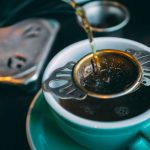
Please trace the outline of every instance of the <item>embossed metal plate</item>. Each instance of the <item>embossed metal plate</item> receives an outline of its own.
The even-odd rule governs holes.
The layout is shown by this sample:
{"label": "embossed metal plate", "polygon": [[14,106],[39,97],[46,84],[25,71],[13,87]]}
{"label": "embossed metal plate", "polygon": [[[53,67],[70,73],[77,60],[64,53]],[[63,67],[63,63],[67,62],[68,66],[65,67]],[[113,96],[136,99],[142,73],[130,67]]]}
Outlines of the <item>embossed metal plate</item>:
{"label": "embossed metal plate", "polygon": [[71,99],[82,100],[86,98],[87,94],[86,94],[79,89],[74,83],[72,78],[72,74],[73,68],[75,64],[75,62],[69,62],[64,66],[55,70],[49,78],[45,81],[44,80],[43,89],[48,92],[52,92],[57,96],[60,98],[65,99]]}
{"label": "embossed metal plate", "polygon": [[36,81],[38,78],[41,70],[53,43],[59,28],[59,24],[58,22],[54,20],[36,19],[28,19],[9,27],[1,28],[0,29],[0,82],[2,83],[21,84],[25,85],[31,82],[32,81]]}
{"label": "embossed metal plate", "polygon": [[150,86],[150,52],[145,51],[143,50],[144,51],[140,50],[128,49],[126,50],[124,50],[134,56],[138,61],[140,63],[142,70],[142,78],[141,83],[146,86]]}

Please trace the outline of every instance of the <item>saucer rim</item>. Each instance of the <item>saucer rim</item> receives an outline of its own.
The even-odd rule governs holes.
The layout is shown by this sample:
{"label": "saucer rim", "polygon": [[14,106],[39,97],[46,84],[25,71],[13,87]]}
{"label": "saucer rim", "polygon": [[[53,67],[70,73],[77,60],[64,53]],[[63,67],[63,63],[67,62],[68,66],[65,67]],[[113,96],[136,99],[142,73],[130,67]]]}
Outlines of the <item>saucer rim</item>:
{"label": "saucer rim", "polygon": [[35,104],[38,99],[38,98],[42,93],[42,89],[40,89],[34,97],[31,103],[30,104],[27,114],[26,119],[26,133],[27,141],[31,150],[36,150],[36,148],[32,139],[31,133],[30,130],[30,123],[31,113],[33,108]]}

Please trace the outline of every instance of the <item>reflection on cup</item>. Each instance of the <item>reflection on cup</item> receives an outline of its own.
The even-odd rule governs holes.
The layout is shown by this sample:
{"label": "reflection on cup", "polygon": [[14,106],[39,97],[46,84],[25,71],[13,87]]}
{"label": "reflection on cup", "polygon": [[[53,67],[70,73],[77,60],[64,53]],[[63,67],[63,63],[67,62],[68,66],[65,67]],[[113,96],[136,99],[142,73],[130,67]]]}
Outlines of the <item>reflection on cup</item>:
{"label": "reflection on cup", "polygon": [[[122,29],[126,26],[130,19],[130,15],[127,8],[123,5],[117,2],[109,1],[93,1],[95,2],[90,2],[82,6],[86,14],[88,21],[91,25],[95,36],[117,36],[121,37],[122,35]],[[78,20],[80,24],[81,22],[81,20],[78,16]]]}

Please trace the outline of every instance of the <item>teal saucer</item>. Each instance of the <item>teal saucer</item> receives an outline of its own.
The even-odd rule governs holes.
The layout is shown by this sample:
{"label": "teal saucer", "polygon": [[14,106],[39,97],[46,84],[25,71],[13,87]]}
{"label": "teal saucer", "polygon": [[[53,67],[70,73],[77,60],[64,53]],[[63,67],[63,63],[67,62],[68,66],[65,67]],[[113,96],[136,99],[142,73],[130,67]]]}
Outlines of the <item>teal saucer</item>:
{"label": "teal saucer", "polygon": [[55,122],[55,121],[51,113],[50,108],[44,98],[44,97],[41,90],[38,93],[33,100],[29,108],[27,116],[26,125],[26,130],[28,142],[32,150],[85,150],[87,149],[83,147],[76,143],[72,140],[65,134],[61,131]]}

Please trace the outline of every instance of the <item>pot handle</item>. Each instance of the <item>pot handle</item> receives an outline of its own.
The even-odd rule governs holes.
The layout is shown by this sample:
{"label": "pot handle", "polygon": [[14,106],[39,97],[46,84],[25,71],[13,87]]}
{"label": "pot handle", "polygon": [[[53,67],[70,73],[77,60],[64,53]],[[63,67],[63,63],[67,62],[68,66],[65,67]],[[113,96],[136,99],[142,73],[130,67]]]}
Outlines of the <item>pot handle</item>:
{"label": "pot handle", "polygon": [[149,124],[144,127],[137,135],[136,137],[129,146],[128,149],[129,150],[150,150],[150,122],[149,120]]}
{"label": "pot handle", "polygon": [[75,63],[76,62],[69,62],[64,66],[55,70],[54,71],[49,77],[45,82],[44,80],[43,87],[42,85],[43,90],[47,92],[51,92],[57,96],[58,97],[62,99],[70,99],[83,100],[88,96],[78,88],[76,86],[73,81],[72,74]]}

